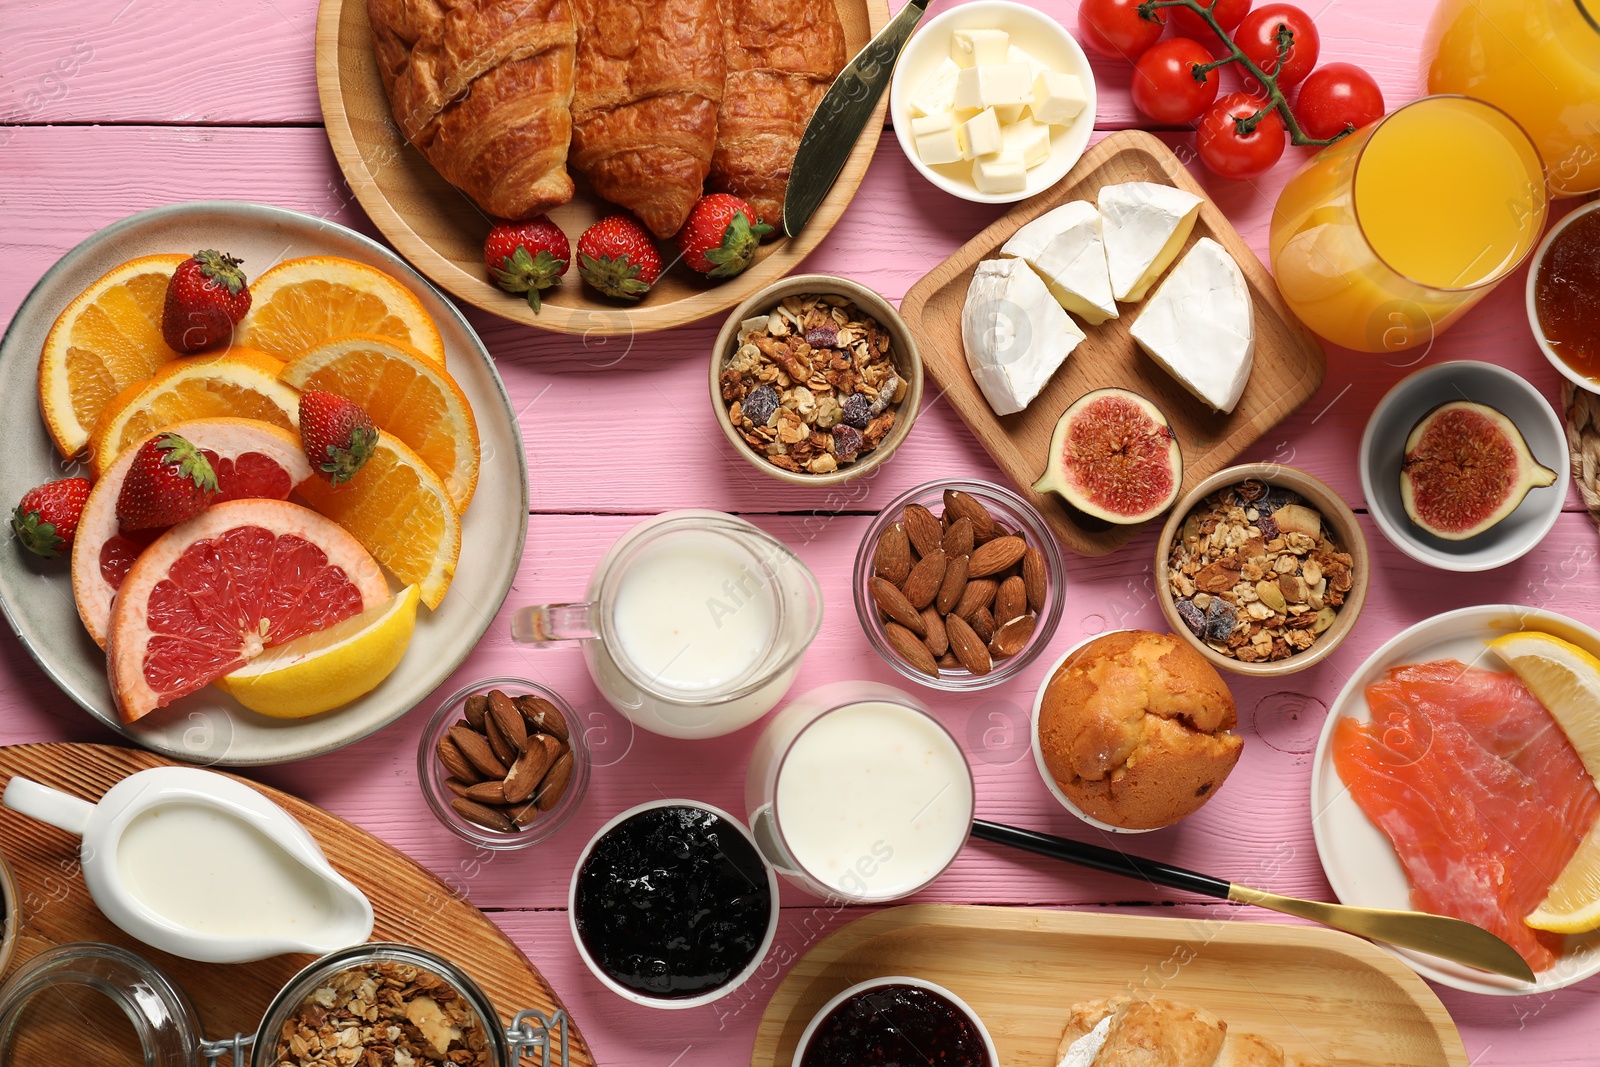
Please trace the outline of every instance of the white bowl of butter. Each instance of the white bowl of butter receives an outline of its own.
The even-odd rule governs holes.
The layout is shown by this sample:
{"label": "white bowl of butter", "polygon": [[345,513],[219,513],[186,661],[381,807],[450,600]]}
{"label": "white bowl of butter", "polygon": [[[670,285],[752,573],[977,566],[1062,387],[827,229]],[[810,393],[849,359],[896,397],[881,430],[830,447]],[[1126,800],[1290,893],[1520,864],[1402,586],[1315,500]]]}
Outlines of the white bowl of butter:
{"label": "white bowl of butter", "polygon": [[911,164],[936,187],[963,199],[985,203],[1011,203],[1031,197],[1057,183],[1082,156],[1094,127],[1097,96],[1093,73],[1085,53],[1061,24],[1037,9],[1007,0],[972,0],[929,20],[908,42],[892,77],[890,111],[897,139]]}

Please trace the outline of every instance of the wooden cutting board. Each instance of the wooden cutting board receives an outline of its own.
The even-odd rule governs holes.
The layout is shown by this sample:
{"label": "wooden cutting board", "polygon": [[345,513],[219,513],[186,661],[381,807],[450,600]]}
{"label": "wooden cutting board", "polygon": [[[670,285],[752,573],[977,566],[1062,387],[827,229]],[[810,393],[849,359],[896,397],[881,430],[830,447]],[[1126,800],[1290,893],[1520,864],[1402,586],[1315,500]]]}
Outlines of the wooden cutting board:
{"label": "wooden cutting board", "polygon": [[[1140,130],[1112,133],[1089,150],[1062,182],[1008,212],[915,284],[899,306],[920,344],[927,373],[1022,495],[1040,509],[1063,544],[1082,555],[1102,555],[1117,549],[1140,531],[1139,525],[1092,530],[1074,523],[1060,497],[1030,488],[1043,470],[1057,419],[1073,401],[1091,390],[1111,386],[1128,388],[1155,402],[1175,429],[1183,450],[1185,488],[1221,469],[1317,391],[1326,371],[1325,354],[1320,341],[1296,319],[1284,303],[1268,271],[1169,148],[1157,138]],[[1256,342],[1253,369],[1243,396],[1231,414],[1217,414],[1183,387],[1137,347],[1127,331],[1143,304],[1119,304],[1120,317],[1094,327],[1079,323],[1087,337],[1024,412],[997,418],[967,368],[961,333],[961,308],[978,262],[998,256],[1000,247],[1024,224],[1071,199],[1094,200],[1101,186],[1134,181],[1161,182],[1202,197],[1201,211],[1185,250],[1201,237],[1211,237],[1226,249],[1242,270],[1254,305]]]}
{"label": "wooden cutting board", "polygon": [[[19,935],[9,971],[45,949],[69,942],[98,941],[122,946],[158,964],[193,998],[208,1038],[254,1034],[271,999],[313,956],[281,956],[254,963],[229,965],[196,963],[160,952],[125,935],[99,912],[84,886],[78,861],[79,839],[55,827],[0,808],[0,848],[13,870],[22,907]],[[533,964],[485,916],[425,869],[368,833],[304,801],[246,779],[252,786],[294,815],[318,841],[334,867],[367,894],[377,915],[373,939],[408,943],[432,950],[464,969],[488,994],[506,1025],[518,1010],[533,1008],[550,1017],[564,1006]],[[0,747],[0,789],[16,774],[93,801],[136,770],[176,764],[146,752],[103,745],[57,743]],[[592,1067],[594,1061],[576,1025],[569,1022],[570,1067]],[[86,1030],[76,1053],[92,1052]]]}
{"label": "wooden cutting board", "polygon": [[804,1026],[829,999],[859,981],[893,975],[917,977],[943,985],[969,1004],[988,1027],[1004,1067],[1051,1067],[1070,1005],[1115,996],[1156,997],[1207,1009],[1234,1028],[1263,1035],[1293,1054],[1334,1067],[1468,1067],[1468,1059],[1456,1027],[1432,990],[1393,955],[1364,940],[1323,928],[1250,922],[1152,918],[1052,910],[948,905],[915,905],[888,909],[851,923],[822,940],[797,963],[775,992],[759,1025],[751,1067],[789,1067]]}

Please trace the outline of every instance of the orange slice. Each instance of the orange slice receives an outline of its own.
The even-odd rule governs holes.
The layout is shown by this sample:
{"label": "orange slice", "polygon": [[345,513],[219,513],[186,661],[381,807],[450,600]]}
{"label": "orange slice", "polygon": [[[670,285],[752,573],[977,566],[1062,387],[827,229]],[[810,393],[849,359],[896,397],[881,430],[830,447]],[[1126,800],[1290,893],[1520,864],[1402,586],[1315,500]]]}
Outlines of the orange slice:
{"label": "orange slice", "polygon": [[413,449],[444,482],[455,510],[464,512],[475,490],[480,460],[477,428],[467,399],[449,373],[411,346],[376,335],[358,334],[322,342],[287,364],[281,378],[298,390],[317,389],[340,395],[358,404],[371,415],[379,428]]}
{"label": "orange slice", "polygon": [[90,430],[106,405],[124,388],[150,378],[161,365],[179,357],[165,343],[160,329],[167,282],[185,254],[167,254],[136,258],[115,267],[79,294],[58,317],[47,336],[41,352],[38,386],[42,416],[59,452],[72,457],[89,442]]}
{"label": "orange slice", "polygon": [[113,460],[134,443],[181,420],[227,416],[254,419],[291,430],[298,426],[298,392],[278,379],[284,364],[260,351],[236,346],[219,355],[187,357],[161,368],[151,380],[123,391],[107,407],[96,424],[90,439],[90,461],[97,478],[103,476]]}
{"label": "orange slice", "polygon": [[266,271],[251,285],[252,307],[240,327],[240,340],[287,361],[329,338],[352,333],[373,333],[409,344],[442,367],[445,362],[443,342],[435,325],[411,290],[385,272],[350,259],[317,256],[287,260]]}
{"label": "orange slice", "polygon": [[217,503],[198,516],[167,531],[139,556],[124,580],[113,606],[107,650],[110,685],[123,720],[131,722],[249,663],[264,650],[333,625],[389,599],[389,588],[375,561],[350,534],[330,520],[288,501],[250,499]]}
{"label": "orange slice", "polygon": [[461,545],[461,524],[444,483],[415,451],[381,430],[378,445],[372,456],[352,480],[335,489],[319,476],[308,480],[297,490],[317,511],[344,526],[403,585],[418,585],[423,602],[431,609],[438,606],[448,588],[456,568]]}
{"label": "orange slice", "polygon": [[[120,531],[115,512],[122,485],[143,438],[122,452],[95,483],[85,504],[73,541],[71,573],[74,595],[81,619],[93,640],[104,648],[114,594],[137,557],[162,531],[151,531],[146,535],[125,535]],[[263,498],[286,499],[294,486],[313,475],[296,433],[265,422],[235,418],[213,418],[178,422],[164,428],[191,441],[206,454],[216,473],[221,499]]]}

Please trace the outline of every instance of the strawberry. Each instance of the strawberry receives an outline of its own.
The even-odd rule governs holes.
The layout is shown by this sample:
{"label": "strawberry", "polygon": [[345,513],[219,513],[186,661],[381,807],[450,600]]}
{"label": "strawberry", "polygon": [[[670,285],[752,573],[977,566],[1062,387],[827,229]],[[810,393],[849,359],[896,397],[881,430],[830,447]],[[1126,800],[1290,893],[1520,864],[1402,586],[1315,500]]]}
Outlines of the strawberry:
{"label": "strawberry", "polygon": [[357,404],[341,396],[311,388],[301,393],[299,404],[299,425],[304,450],[313,467],[333,486],[339,486],[354,477],[370,457],[377,444],[378,432],[370,415]]}
{"label": "strawberry", "polygon": [[617,214],[600,219],[584,231],[577,244],[579,271],[582,279],[605,296],[639,300],[662,274],[662,260],[650,234],[630,215]]}
{"label": "strawberry", "polygon": [[251,306],[251,296],[238,258],[212,250],[202,250],[179,264],[168,284],[162,316],[162,332],[168,346],[181,353],[192,354],[228,341],[234,328],[242,319]]}
{"label": "strawberry", "polygon": [[511,293],[526,293],[529,305],[536,313],[541,309],[540,291],[556,284],[568,270],[571,254],[569,241],[561,229],[545,215],[526,222],[498,223],[492,227],[485,241],[484,252],[486,264],[494,284]]}
{"label": "strawberry", "polygon": [[175,525],[199,514],[214,500],[218,492],[216,476],[208,459],[193,443],[175,433],[163,433],[141,444],[126,475],[116,503],[116,517],[123,531],[135,531]]}
{"label": "strawberry", "polygon": [[685,263],[692,269],[714,279],[723,279],[739,274],[752,264],[762,238],[772,232],[772,226],[760,221],[745,201],[731,194],[713,193],[702,197],[695,205],[676,239],[677,248]]}
{"label": "strawberry", "polygon": [[11,521],[12,528],[22,546],[32,553],[47,558],[54,558],[70,548],[91,486],[87,478],[77,477],[50,482],[27,491],[15,509]]}

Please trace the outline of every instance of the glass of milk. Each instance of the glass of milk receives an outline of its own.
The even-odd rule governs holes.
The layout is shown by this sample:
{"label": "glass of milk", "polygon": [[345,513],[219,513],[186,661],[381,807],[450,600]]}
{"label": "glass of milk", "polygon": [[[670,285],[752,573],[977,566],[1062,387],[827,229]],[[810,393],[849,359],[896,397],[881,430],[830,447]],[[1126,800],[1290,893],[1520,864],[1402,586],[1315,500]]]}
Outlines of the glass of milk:
{"label": "glass of milk", "polygon": [[823,686],[796,699],[773,719],[758,741],[747,768],[746,801],[752,831],[759,848],[778,871],[803,888],[822,898],[872,903],[901,899],[926,887],[950,865],[969,835],[974,815],[973,774],[956,739],[922,704],[905,692],[879,683],[845,682]]}
{"label": "glass of milk", "polygon": [[715,511],[681,510],[663,514],[639,524],[614,543],[593,572],[585,602],[524,607],[512,619],[514,639],[543,646],[580,640],[592,679],[609,702],[640,727],[671,737],[704,738],[727,734],[755,721],[777,704],[792,683],[800,659],[821,626],[822,594],[815,576],[786,545],[741,518]]}

